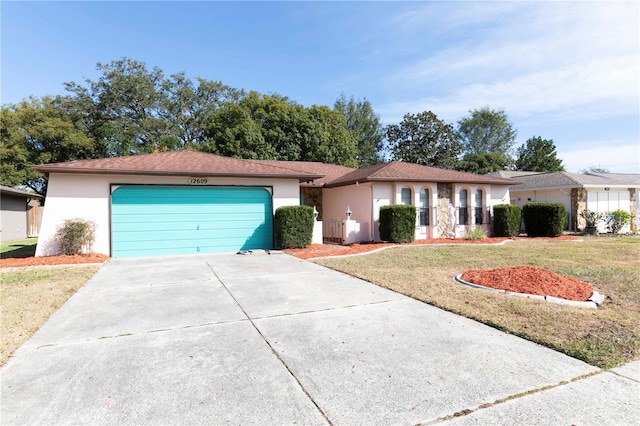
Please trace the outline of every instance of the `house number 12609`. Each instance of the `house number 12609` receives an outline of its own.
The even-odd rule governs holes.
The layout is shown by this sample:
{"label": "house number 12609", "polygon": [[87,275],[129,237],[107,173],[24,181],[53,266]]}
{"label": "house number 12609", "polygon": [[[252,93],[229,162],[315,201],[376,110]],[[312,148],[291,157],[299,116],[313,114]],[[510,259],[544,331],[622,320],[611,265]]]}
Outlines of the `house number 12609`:
{"label": "house number 12609", "polygon": [[206,185],[208,182],[207,178],[190,178],[189,180],[189,184],[192,185]]}

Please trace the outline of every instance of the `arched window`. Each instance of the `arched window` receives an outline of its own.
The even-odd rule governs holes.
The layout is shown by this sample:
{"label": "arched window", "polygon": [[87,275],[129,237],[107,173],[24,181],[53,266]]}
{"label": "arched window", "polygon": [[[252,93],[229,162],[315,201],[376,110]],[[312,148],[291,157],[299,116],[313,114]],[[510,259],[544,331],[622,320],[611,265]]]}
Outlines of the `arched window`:
{"label": "arched window", "polygon": [[409,188],[402,188],[401,191],[401,204],[410,205],[412,204],[411,199],[411,189]]}
{"label": "arched window", "polygon": [[419,226],[429,226],[429,191],[423,187],[420,191],[419,219]]}
{"label": "arched window", "polygon": [[458,225],[468,225],[468,201],[467,199],[468,195],[468,191],[465,189],[461,189],[459,192],[459,209]]}
{"label": "arched window", "polygon": [[474,214],[475,220],[475,224],[483,224],[484,214],[483,196],[483,192],[481,189],[477,189],[475,193],[475,210]]}

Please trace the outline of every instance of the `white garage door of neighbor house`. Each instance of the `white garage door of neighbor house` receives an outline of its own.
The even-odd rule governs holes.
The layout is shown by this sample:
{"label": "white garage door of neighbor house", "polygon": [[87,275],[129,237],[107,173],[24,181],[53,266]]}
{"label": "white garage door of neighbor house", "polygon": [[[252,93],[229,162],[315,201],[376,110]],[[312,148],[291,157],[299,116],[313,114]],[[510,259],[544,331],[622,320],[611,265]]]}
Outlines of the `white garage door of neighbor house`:
{"label": "white garage door of neighbor house", "polygon": [[271,249],[273,242],[272,195],[266,188],[254,187],[162,186],[123,185],[114,190],[111,199],[111,240],[113,257],[122,257],[221,252],[255,249]]}
{"label": "white garage door of neighbor house", "polygon": [[[596,211],[602,213],[609,213],[619,209],[630,212],[630,193],[628,190],[620,191],[607,191],[589,190],[587,193],[587,210]],[[607,232],[606,224],[601,222],[598,226],[599,232]]]}

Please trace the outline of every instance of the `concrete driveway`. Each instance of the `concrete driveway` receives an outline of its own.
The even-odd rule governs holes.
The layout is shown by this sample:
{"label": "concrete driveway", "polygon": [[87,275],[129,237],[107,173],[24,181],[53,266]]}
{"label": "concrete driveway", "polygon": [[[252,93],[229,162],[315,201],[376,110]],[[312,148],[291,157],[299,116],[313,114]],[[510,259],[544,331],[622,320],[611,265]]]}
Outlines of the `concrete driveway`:
{"label": "concrete driveway", "polygon": [[[224,254],[111,260],[22,347],[2,370],[2,424],[411,424],[447,421],[466,423],[508,423],[623,424],[638,420],[640,380],[637,363],[616,373],[605,372],[551,350],[337,272],[282,254],[257,252],[251,255]],[[454,418],[454,414],[465,411],[470,415]]]}

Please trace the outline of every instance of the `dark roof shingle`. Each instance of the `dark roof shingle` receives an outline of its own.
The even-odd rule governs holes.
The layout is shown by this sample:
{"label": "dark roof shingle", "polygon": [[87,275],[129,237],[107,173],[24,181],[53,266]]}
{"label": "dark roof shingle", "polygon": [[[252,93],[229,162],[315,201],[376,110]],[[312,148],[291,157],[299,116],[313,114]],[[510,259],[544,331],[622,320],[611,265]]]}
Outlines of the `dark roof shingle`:
{"label": "dark roof shingle", "polygon": [[472,183],[489,184],[512,185],[516,183],[512,180],[494,177],[432,167],[411,163],[392,161],[392,162],[380,164],[356,170],[327,183],[326,187],[334,187],[350,185],[358,182],[389,181],[426,182],[455,183]]}
{"label": "dark roof shingle", "polygon": [[355,171],[356,169],[344,166],[317,162],[292,161],[270,160],[248,160],[255,162],[303,171],[315,174],[323,175],[323,177],[314,180],[313,183],[302,182],[300,186],[312,186],[316,187],[321,186],[348,173]]}
{"label": "dark roof shingle", "polygon": [[528,190],[536,190],[570,188],[580,188],[589,186],[594,187],[630,187],[640,185],[640,175],[627,174],[623,175],[607,174],[582,174],[566,172],[549,172],[519,176],[516,179],[521,183],[510,188],[517,191]]}
{"label": "dark roof shingle", "polygon": [[34,166],[36,170],[46,173],[90,173],[113,174],[175,175],[190,176],[247,177],[278,178],[298,179],[304,181],[321,178],[322,174],[314,173],[257,162],[220,156],[213,154],[186,150],[99,159],[75,161]]}

